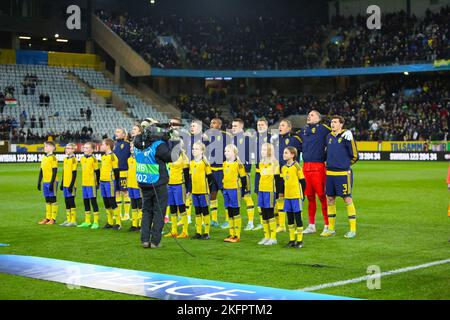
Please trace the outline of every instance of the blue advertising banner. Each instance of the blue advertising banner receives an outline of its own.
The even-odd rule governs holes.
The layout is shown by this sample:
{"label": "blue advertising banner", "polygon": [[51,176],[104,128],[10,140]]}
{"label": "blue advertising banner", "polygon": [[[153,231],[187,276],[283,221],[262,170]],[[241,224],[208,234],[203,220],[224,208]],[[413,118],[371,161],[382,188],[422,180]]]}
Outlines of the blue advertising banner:
{"label": "blue advertising banner", "polygon": [[431,63],[427,64],[399,65],[386,66],[364,67],[317,69],[287,70],[206,70],[181,69],[171,69],[151,68],[151,76],[172,77],[185,77],[208,78],[222,77],[223,78],[276,78],[299,77],[328,77],[347,76],[370,75],[397,73],[402,73],[407,72],[411,73],[418,72],[429,72],[450,70],[450,66],[444,66],[437,68]]}
{"label": "blue advertising banner", "polygon": [[76,289],[80,287],[85,287],[167,300],[354,300],[352,298],[307,292],[233,283],[170,275],[116,268],[68,261],[38,257],[14,255],[0,255],[0,272],[10,274],[67,284],[68,289]]}

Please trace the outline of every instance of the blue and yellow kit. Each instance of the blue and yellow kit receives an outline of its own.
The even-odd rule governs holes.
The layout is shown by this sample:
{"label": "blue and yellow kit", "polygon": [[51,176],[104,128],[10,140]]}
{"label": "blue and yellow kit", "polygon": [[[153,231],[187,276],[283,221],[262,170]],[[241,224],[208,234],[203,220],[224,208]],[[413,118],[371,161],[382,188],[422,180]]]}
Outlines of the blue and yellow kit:
{"label": "blue and yellow kit", "polygon": [[81,157],[80,161],[82,172],[82,191],[83,199],[88,199],[97,197],[96,196],[97,182],[95,176],[95,172],[99,169],[98,160],[92,155],[87,156],[85,155]]}
{"label": "blue and yellow kit", "polygon": [[49,187],[52,181],[53,173],[53,169],[58,168],[58,161],[55,155],[54,154],[50,154],[48,155],[44,155],[41,161],[42,179],[43,186],[42,190],[43,190],[44,197],[52,197],[56,195],[57,185],[58,185],[57,178],[56,176],[55,179],[53,183],[53,191],[49,191]]}
{"label": "blue and yellow kit", "polygon": [[127,181],[126,181],[128,170],[128,159],[131,155],[130,147],[130,143],[129,142],[122,139],[118,139],[115,143],[114,147],[113,152],[116,156],[118,160],[118,166],[120,174],[120,184],[119,186],[120,190],[118,191],[126,191],[127,187]]}
{"label": "blue and yellow kit", "polygon": [[327,151],[326,167],[327,171],[326,186],[326,192],[328,196],[339,196],[344,197],[351,196],[353,181],[353,175],[351,167],[358,159],[358,153],[355,139],[350,141],[342,137],[342,134],[347,130],[343,129],[338,134],[332,133],[328,134],[327,139]]}
{"label": "blue and yellow kit", "polygon": [[258,190],[258,206],[261,208],[274,208],[275,204],[276,195],[277,189],[276,181],[276,177],[280,175],[280,169],[278,161],[267,163],[260,162],[258,165],[258,168],[260,175],[257,188]]}
{"label": "blue and yellow kit", "polygon": [[209,196],[210,190],[207,176],[212,174],[211,165],[204,159],[198,160],[200,161],[191,160],[189,170],[191,185],[191,191],[192,195],[193,205],[197,207],[205,207],[209,205]]}
{"label": "blue and yellow kit", "polygon": [[284,181],[284,212],[300,212],[302,209],[303,192],[300,180],[304,179],[304,175],[302,169],[300,165],[296,160],[290,165],[287,164],[282,167],[281,172],[281,176]]}
{"label": "blue and yellow kit", "polygon": [[325,150],[327,146],[327,135],[331,132],[331,128],[324,124],[319,123],[312,125],[307,125],[302,129],[297,132],[302,141],[302,152],[303,162],[319,162],[323,163],[326,159]]}
{"label": "blue and yellow kit", "polygon": [[128,158],[127,162],[128,166],[127,181],[127,186],[129,197],[132,199],[137,199],[141,198],[141,195],[136,176],[136,160],[134,155],[132,155]]}
{"label": "blue and yellow kit", "polygon": [[[236,160],[232,162],[225,161],[223,164],[223,188],[224,204],[225,208],[239,208],[241,199],[241,186],[247,188],[248,184],[248,175],[246,172],[243,164]],[[244,182],[241,181],[244,180]]]}
{"label": "blue and yellow kit", "polygon": [[116,183],[114,173],[114,169],[118,169],[118,159],[114,153],[109,153],[111,154],[106,154],[102,155],[101,159],[100,178],[100,188],[102,197],[114,197],[115,195]]}
{"label": "blue and yellow kit", "polygon": [[75,196],[76,191],[76,187],[75,185],[76,181],[73,179],[74,175],[73,172],[75,172],[76,174],[78,162],[77,158],[73,155],[73,156],[65,158],[63,162],[63,179],[62,183],[63,187],[63,191],[64,197],[71,197]]}
{"label": "blue and yellow kit", "polygon": [[169,163],[169,174],[168,197],[168,205],[173,205],[180,206],[186,204],[186,175],[185,173],[189,171],[189,161],[187,156],[185,153],[181,153],[179,157],[175,162]]}

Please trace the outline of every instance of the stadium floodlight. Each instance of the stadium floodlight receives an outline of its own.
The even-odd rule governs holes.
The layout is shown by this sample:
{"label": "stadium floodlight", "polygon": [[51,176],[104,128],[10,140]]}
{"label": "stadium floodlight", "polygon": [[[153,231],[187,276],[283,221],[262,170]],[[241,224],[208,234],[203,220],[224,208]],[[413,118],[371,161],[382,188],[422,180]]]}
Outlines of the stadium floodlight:
{"label": "stadium floodlight", "polygon": [[42,38],[43,41],[47,41],[48,39],[44,37],[45,38]]}
{"label": "stadium floodlight", "polygon": [[404,75],[408,76],[406,75],[409,75],[409,72],[405,71],[404,74]]}
{"label": "stadium floodlight", "polygon": [[153,4],[151,5],[155,4],[156,1],[154,0],[150,0],[150,4]]}
{"label": "stadium floodlight", "polygon": [[26,40],[31,40],[31,37],[27,36],[19,36],[19,39]]}
{"label": "stadium floodlight", "polygon": [[59,39],[55,40],[58,42],[62,42],[66,43],[69,41],[66,39]]}
{"label": "stadium floodlight", "polygon": [[59,38],[59,34],[56,33],[54,36],[55,38]]}

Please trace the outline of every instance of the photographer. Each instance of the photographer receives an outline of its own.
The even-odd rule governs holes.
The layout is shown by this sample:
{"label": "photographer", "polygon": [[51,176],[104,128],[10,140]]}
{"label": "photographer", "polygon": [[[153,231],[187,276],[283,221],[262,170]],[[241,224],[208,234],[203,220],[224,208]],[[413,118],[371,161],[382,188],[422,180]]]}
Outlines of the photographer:
{"label": "photographer", "polygon": [[168,198],[168,184],[169,178],[166,163],[172,162],[171,155],[171,151],[172,141],[169,141],[170,137],[168,131],[156,121],[152,119],[147,119],[141,124],[144,129],[142,133],[137,135],[134,140],[135,151],[137,166],[136,172],[138,184],[142,191],[143,199],[141,237],[141,243],[144,248],[159,248],[164,224],[164,215],[166,210]]}

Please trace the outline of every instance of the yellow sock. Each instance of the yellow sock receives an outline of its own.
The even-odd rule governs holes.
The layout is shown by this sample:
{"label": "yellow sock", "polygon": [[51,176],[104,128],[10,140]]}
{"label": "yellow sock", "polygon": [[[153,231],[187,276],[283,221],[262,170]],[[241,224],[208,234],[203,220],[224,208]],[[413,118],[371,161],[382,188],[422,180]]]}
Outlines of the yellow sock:
{"label": "yellow sock", "polygon": [[205,233],[208,234],[210,233],[210,225],[211,217],[208,213],[208,215],[203,216],[203,220],[205,227]]}
{"label": "yellow sock", "polygon": [[119,193],[116,197],[116,203],[118,207],[119,211],[119,213],[121,213],[123,201],[122,198],[123,200],[123,196],[120,194]]}
{"label": "yellow sock", "polygon": [[134,227],[138,227],[138,209],[132,209],[132,226]]}
{"label": "yellow sock", "polygon": [[50,203],[46,203],[46,219],[50,220],[52,217],[52,205]]}
{"label": "yellow sock", "polygon": [[71,222],[71,209],[66,209],[66,220],[67,222]]}
{"label": "yellow sock", "polygon": [[188,234],[188,219],[187,214],[186,212],[182,212],[181,214],[182,228],[182,233],[187,234]]}
{"label": "yellow sock", "polygon": [[142,209],[139,209],[138,212],[138,226],[141,227],[142,223]]}
{"label": "yellow sock", "polygon": [[124,197],[124,210],[125,214],[130,214],[130,210],[131,204],[129,196],[128,195]]}
{"label": "yellow sock", "polygon": [[95,212],[94,211],[93,216],[94,223],[98,224],[99,222],[99,212]]}
{"label": "yellow sock", "polygon": [[58,203],[56,202],[54,203],[52,203],[51,208],[51,213],[52,217],[50,217],[54,220],[56,220],[58,211]]}
{"label": "yellow sock", "polygon": [[277,200],[278,214],[278,226],[284,228],[284,229],[286,228],[285,224],[286,218],[286,214],[284,211],[284,199],[279,199]]}
{"label": "yellow sock", "polygon": [[258,208],[259,216],[260,220],[260,224],[263,225],[264,225],[264,221],[261,213],[261,208]]}
{"label": "yellow sock", "polygon": [[76,223],[76,208],[72,208],[71,211],[71,218],[70,222],[72,223]]}
{"label": "yellow sock", "polygon": [[353,202],[349,204],[346,204],[347,212],[349,221],[350,231],[355,232],[356,232],[356,210]]}
{"label": "yellow sock", "polygon": [[186,198],[186,212],[188,216],[191,216],[192,212],[192,199],[193,198],[190,197]]}
{"label": "yellow sock", "polygon": [[201,215],[197,215],[195,216],[196,228],[196,233],[201,234],[202,232],[202,217]]}
{"label": "yellow sock", "polygon": [[295,225],[288,225],[289,235],[289,240],[291,241],[295,241]]}
{"label": "yellow sock", "polygon": [[297,227],[296,234],[297,232],[297,242],[302,242],[303,240],[303,227]]}
{"label": "yellow sock", "polygon": [[240,238],[241,232],[241,226],[242,222],[241,215],[238,215],[233,217],[234,222],[235,236],[239,238]]}
{"label": "yellow sock", "polygon": [[115,218],[115,224],[116,224],[120,226],[121,226],[121,218],[120,211],[119,207],[115,209],[113,209],[113,213]]}
{"label": "yellow sock", "polygon": [[269,237],[270,239],[270,232],[269,221],[267,220],[263,220],[262,224],[263,226],[264,234],[264,238],[268,239]]}
{"label": "yellow sock", "polygon": [[107,223],[110,225],[114,225],[114,222],[113,217],[114,213],[113,209],[106,209],[107,213]]}
{"label": "yellow sock", "polygon": [[171,233],[172,235],[176,235],[177,233],[177,214],[172,214],[170,215],[171,225]]}
{"label": "yellow sock", "polygon": [[217,200],[212,200],[210,201],[211,215],[211,220],[217,222],[218,220],[218,200],[216,199]]}
{"label": "yellow sock", "polygon": [[167,206],[166,209],[165,217],[169,218],[171,213],[170,212],[170,206]]}
{"label": "yellow sock", "polygon": [[254,202],[250,194],[244,196],[244,199],[246,203],[247,207],[248,222],[249,222],[253,223],[254,217]]}
{"label": "yellow sock", "polygon": [[276,240],[276,223],[275,218],[271,218],[273,219],[269,219],[270,238],[274,240]]}
{"label": "yellow sock", "polygon": [[450,203],[448,206],[448,215],[450,218]]}
{"label": "yellow sock", "polygon": [[[90,225],[91,221],[91,212],[89,211],[85,211],[85,223],[89,223]],[[95,213],[94,214],[95,216]]]}
{"label": "yellow sock", "polygon": [[328,213],[329,229],[330,231],[334,231],[335,229],[336,211],[336,204],[332,204],[334,205],[328,205]]}
{"label": "yellow sock", "polygon": [[230,218],[229,221],[229,235],[231,236],[235,236],[235,220],[232,218]]}

